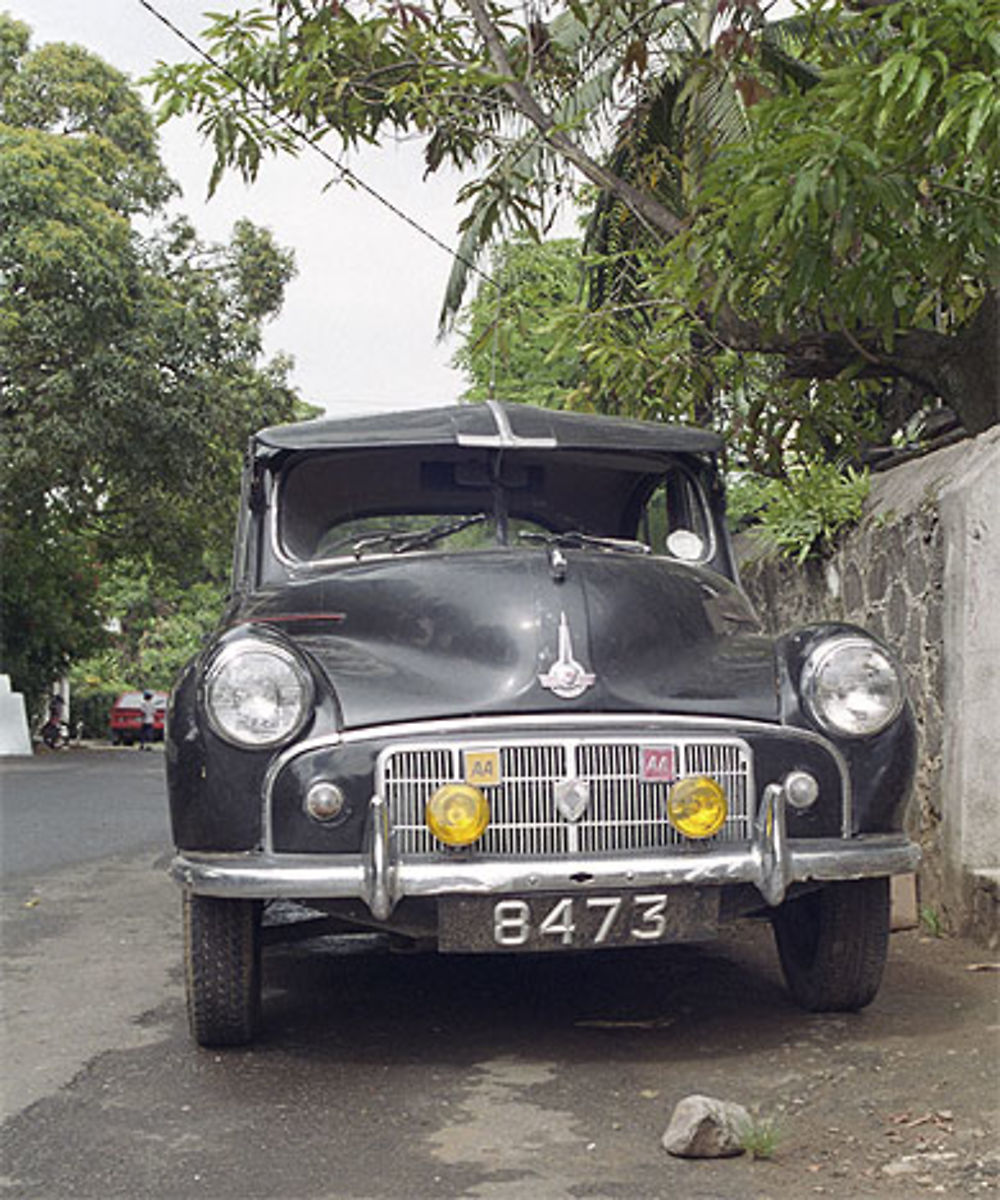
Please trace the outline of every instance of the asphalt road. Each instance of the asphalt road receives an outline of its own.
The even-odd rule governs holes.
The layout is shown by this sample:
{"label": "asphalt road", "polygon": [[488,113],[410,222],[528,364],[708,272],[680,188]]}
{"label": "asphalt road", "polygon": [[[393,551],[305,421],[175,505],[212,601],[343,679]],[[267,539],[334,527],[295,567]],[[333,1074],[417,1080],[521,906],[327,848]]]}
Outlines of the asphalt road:
{"label": "asphalt road", "polygon": [[[576,958],[342,957],[317,944],[273,949],[266,964],[265,1034],[254,1048],[223,1053],[198,1050],[187,1039],[183,1007],[178,895],[167,877],[160,754],[75,751],[2,766],[5,853],[13,865],[3,878],[3,1067],[0,1193],[22,1200],[216,1198],[311,1200],[480,1197],[489,1200],[567,1200],[571,1198],[717,1200],[989,1195],[1000,1188],[997,1130],[997,979],[986,951],[962,942],[897,934],[880,997],[863,1015],[817,1015],[797,1012],[782,991],[767,928],[745,925],[713,945]],[[773,1121],[779,1139],[773,1160],[682,1161],[665,1155],[659,1140],[676,1102],[693,1091],[735,1100]]]}
{"label": "asphalt road", "polygon": [[148,751],[110,747],[40,751],[32,758],[0,759],[0,877],[8,880],[115,855],[159,847],[165,852],[170,846],[162,748],[161,744]]}

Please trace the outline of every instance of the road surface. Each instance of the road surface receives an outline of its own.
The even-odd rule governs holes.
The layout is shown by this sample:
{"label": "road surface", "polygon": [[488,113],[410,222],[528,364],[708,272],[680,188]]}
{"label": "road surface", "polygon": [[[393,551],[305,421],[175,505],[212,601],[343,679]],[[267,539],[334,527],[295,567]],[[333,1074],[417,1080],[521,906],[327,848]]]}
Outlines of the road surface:
{"label": "road surface", "polygon": [[[187,1038],[183,1006],[178,895],[168,877],[161,752],[74,750],[0,767],[3,781],[3,1124],[0,1134],[0,1193],[23,1200],[212,1198],[330,1200],[352,1197],[510,1200],[750,1198],[984,1196],[1000,1188],[997,1130],[997,980],[986,951],[964,942],[897,934],[883,991],[868,1011],[856,1016],[816,1016],[796,1011],[782,991],[767,928],[745,924],[717,945],[575,958],[351,957],[323,952],[322,945],[277,949],[267,964],[265,1035],[254,1048],[220,1053],[196,1049]],[[779,1141],[772,1160],[681,1161],[665,1154],[659,1141],[676,1101],[695,1092],[737,1101],[774,1124]]]}

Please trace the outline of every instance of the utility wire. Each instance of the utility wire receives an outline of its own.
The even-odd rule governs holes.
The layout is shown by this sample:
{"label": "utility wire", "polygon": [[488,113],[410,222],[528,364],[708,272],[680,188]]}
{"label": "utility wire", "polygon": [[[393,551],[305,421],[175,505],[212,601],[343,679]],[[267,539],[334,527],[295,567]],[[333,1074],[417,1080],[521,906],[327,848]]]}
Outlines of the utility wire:
{"label": "utility wire", "polygon": [[[339,172],[342,180],[350,182],[445,253],[453,260],[461,263],[473,274],[502,294],[503,286],[471,259],[445,242],[359,176],[357,173],[297,126],[266,98],[256,93],[148,0],[138,0],[139,4],[201,58],[232,83],[247,97],[255,103],[295,139],[306,144]],[[629,33],[642,19],[638,18],[590,51],[585,61],[585,70],[596,63],[600,55]],[[518,162],[545,137],[536,130],[517,152],[514,162]],[[653,10],[672,8],[681,0],[660,0]],[[529,19],[529,0],[523,0],[526,23]],[[526,27],[525,35],[530,48],[530,29]]]}
{"label": "utility wire", "polygon": [[498,282],[471,260],[462,255],[364,180],[352,169],[299,128],[267,99],[258,95],[148,0],[136,0],[141,6],[199,56],[238,87],[242,93],[260,107],[296,139],[306,144],[339,172],[342,180],[350,182],[453,259],[463,263],[469,270],[498,291],[502,290]]}

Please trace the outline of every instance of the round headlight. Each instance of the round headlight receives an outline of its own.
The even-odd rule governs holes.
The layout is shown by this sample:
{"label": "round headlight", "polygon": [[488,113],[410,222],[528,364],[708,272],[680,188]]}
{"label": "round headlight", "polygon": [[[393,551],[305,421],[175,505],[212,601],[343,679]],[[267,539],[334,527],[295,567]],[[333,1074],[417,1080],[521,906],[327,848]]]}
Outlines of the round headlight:
{"label": "round headlight", "polygon": [[835,637],[819,646],[807,657],[802,676],[802,692],[809,712],[817,722],[831,732],[847,736],[868,736],[884,730],[899,714],[904,702],[904,688],[898,670],[887,655],[877,644],[861,636]]}
{"label": "round headlight", "polygon": [[273,747],[288,741],[300,731],[311,710],[312,700],[312,683],[308,672],[291,651],[264,641],[249,640],[232,644],[221,652],[211,664],[206,677],[206,710],[213,729],[222,737],[235,744],[255,748]]}

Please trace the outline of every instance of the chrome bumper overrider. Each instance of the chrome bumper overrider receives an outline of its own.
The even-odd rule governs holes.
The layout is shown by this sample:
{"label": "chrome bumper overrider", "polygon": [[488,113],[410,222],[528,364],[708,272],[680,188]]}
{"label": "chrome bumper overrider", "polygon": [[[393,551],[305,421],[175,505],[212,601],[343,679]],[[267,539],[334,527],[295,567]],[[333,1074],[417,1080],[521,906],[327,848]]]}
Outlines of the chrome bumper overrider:
{"label": "chrome bumper overrider", "polygon": [[402,898],[467,894],[512,894],[750,883],[755,885],[768,905],[780,904],[792,882],[830,881],[906,873],[916,868],[921,851],[902,834],[863,835],[848,839],[787,839],[784,789],[778,784],[768,785],[749,843],[662,852],[537,860],[477,860],[456,855],[433,860],[408,861],[397,858],[386,806],[378,795],[371,800],[365,848],[362,854],[327,856],[254,852],[227,854],[179,853],[172,862],[172,877],[195,894],[233,898],[362,899],[377,920],[386,920]]}

